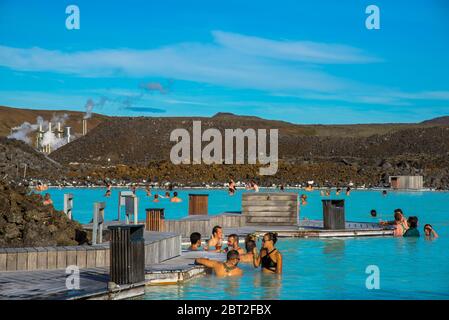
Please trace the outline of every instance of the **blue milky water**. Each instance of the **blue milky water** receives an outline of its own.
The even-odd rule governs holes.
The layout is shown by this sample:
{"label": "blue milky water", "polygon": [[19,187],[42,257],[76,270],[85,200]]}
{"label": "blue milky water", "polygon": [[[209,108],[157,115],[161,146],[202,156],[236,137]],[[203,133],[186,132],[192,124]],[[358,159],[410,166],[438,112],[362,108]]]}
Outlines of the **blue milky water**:
{"label": "blue milky water", "polygon": [[[395,192],[389,191],[387,196],[383,196],[380,191],[354,191],[348,196],[344,195],[336,197],[333,191],[332,198],[345,198],[346,219],[354,221],[373,221],[391,219],[394,208],[402,208],[406,216],[415,215],[419,217],[420,231],[425,223],[431,223],[440,235],[438,239],[431,241],[422,237],[417,239],[405,238],[356,238],[319,240],[313,239],[280,239],[277,246],[284,256],[284,269],[281,277],[266,275],[247,265],[243,265],[245,275],[241,278],[229,279],[221,279],[209,276],[194,279],[182,285],[147,287],[146,299],[449,299],[449,192]],[[187,216],[188,193],[209,193],[209,214],[216,214],[226,211],[239,211],[241,207],[241,194],[246,191],[239,190],[235,196],[229,197],[226,190],[178,190],[180,196],[184,201],[178,204],[163,199],[158,203],[153,203],[143,190],[138,190],[139,201],[139,219],[144,219],[145,209],[150,207],[165,208],[168,220]],[[117,219],[117,205],[118,189],[113,189],[111,198],[103,198],[105,189],[49,189],[57,208],[62,209],[64,192],[72,192],[75,197],[74,218],[83,223],[88,222],[92,216],[93,201],[107,201],[106,220]],[[321,198],[319,191],[307,192],[300,190],[289,191],[308,194],[308,205],[301,207],[300,218],[318,219],[322,217]],[[378,266],[380,273],[380,289],[368,290],[365,283],[368,276],[365,272],[368,265]],[[371,218],[369,214],[371,209],[377,209],[378,218]],[[165,191],[159,190],[159,194],[163,195]]]}

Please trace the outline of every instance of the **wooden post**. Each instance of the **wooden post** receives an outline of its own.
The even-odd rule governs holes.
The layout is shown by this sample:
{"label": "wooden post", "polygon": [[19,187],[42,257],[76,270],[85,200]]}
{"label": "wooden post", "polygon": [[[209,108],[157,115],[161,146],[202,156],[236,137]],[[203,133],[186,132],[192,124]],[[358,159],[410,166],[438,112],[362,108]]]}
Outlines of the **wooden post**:
{"label": "wooden post", "polygon": [[70,194],[64,194],[64,212],[71,221],[72,219],[73,199],[73,194],[69,193]]}
{"label": "wooden post", "polygon": [[329,230],[340,230],[345,229],[345,217],[344,204],[344,200],[322,200],[323,206],[323,225],[324,229]]}
{"label": "wooden post", "polygon": [[105,202],[95,202],[94,205],[93,230],[92,239],[92,244],[102,243],[102,237],[104,220],[104,216]]}
{"label": "wooden post", "polygon": [[146,220],[145,229],[148,231],[156,231],[160,232],[164,231],[165,227],[164,226],[164,209],[162,208],[150,208],[146,209]]}
{"label": "wooden post", "polygon": [[189,210],[188,214],[191,215],[207,215],[208,213],[208,194],[189,194]]}

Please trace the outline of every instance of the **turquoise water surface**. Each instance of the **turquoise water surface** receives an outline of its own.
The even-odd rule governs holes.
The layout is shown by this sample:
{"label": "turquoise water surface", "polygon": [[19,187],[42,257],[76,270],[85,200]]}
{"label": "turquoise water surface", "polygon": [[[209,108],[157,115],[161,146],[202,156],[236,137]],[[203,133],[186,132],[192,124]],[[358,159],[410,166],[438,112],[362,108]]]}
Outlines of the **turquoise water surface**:
{"label": "turquoise water surface", "polygon": [[[345,198],[346,220],[357,221],[392,220],[392,213],[395,208],[402,208],[406,216],[415,215],[419,217],[420,233],[425,223],[430,223],[439,234],[439,239],[427,240],[423,237],[419,238],[338,238],[322,240],[314,239],[280,239],[277,246],[283,254],[284,264],[282,276],[266,275],[248,265],[242,265],[245,273],[241,278],[219,278],[208,276],[194,279],[182,285],[163,286],[147,288],[146,299],[449,299],[449,192],[395,192],[389,191],[387,196],[383,196],[380,191],[354,190],[350,196],[342,195],[336,197],[333,191],[331,198]],[[159,203],[152,203],[143,190],[138,190],[139,201],[139,219],[144,219],[145,209],[150,207],[165,208],[167,220],[187,216],[188,193],[209,193],[209,214],[216,214],[226,211],[239,211],[241,207],[241,194],[246,191],[239,190],[235,196],[229,197],[226,190],[196,190],[177,190],[183,202],[174,204],[163,198]],[[96,189],[66,188],[68,189],[49,189],[57,209],[63,209],[63,193],[72,192],[75,198],[74,218],[84,224],[92,218],[93,201],[107,201],[106,220],[117,219],[117,207],[118,189],[113,189],[111,198],[102,197],[106,189]],[[308,195],[308,205],[301,207],[300,218],[318,219],[322,218],[321,197],[318,191],[288,190],[300,194],[304,193]],[[378,266],[380,273],[380,289],[367,289],[365,282],[369,275],[365,271],[369,265]],[[377,209],[378,218],[371,218],[369,214],[371,209]],[[159,194],[163,195],[165,191],[159,190]]]}

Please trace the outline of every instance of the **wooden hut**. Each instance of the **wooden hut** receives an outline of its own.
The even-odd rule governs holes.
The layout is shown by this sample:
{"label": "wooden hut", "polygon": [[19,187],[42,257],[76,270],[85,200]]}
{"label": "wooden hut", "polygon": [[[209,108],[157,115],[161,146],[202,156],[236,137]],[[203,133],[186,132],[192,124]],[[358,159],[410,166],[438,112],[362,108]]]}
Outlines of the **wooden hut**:
{"label": "wooden hut", "polygon": [[389,178],[389,182],[392,189],[402,189],[419,190],[423,188],[423,176],[390,176]]}

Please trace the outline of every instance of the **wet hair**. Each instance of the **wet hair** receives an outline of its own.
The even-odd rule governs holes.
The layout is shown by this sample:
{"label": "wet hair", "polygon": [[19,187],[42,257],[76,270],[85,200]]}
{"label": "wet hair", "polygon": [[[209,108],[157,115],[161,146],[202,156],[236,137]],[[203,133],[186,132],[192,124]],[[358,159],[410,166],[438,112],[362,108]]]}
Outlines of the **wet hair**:
{"label": "wet hair", "polygon": [[271,232],[269,232],[264,235],[269,237],[269,240],[272,240],[274,245],[277,241],[277,233]]}
{"label": "wet hair", "polygon": [[397,213],[397,212],[403,215],[403,213],[402,209],[398,208],[393,211],[396,213]]}
{"label": "wet hair", "polygon": [[395,210],[394,217],[395,221],[400,221],[403,216],[402,212],[396,211]]}
{"label": "wet hair", "polygon": [[416,228],[418,224],[418,217],[414,216],[411,216],[408,218],[408,222],[410,226],[410,228]]}
{"label": "wet hair", "polygon": [[341,188],[337,188],[336,192],[337,190],[337,192],[341,192]]}
{"label": "wet hair", "polygon": [[157,195],[156,193],[154,196],[154,199],[158,199],[159,197],[158,193]]}
{"label": "wet hair", "polygon": [[240,237],[236,234],[232,234],[228,236],[228,238],[232,238],[235,239],[235,240],[238,244],[239,238]]}
{"label": "wet hair", "polygon": [[174,197],[177,197],[178,195],[179,194],[175,191],[173,194]]}
{"label": "wet hair", "polygon": [[44,196],[45,199],[50,199],[51,197],[49,193],[46,193]]}
{"label": "wet hair", "polygon": [[218,229],[222,229],[221,226],[217,225],[215,226],[214,226],[212,230],[212,234],[213,234],[217,233]]}
{"label": "wet hair", "polygon": [[430,227],[432,229],[434,228],[429,224],[425,224],[424,226],[424,230],[428,227]]}
{"label": "wet hair", "polygon": [[201,241],[201,234],[197,232],[193,232],[190,236],[190,241],[192,245],[196,244],[200,239]]}
{"label": "wet hair", "polygon": [[248,240],[245,245],[246,251],[248,252],[252,252],[254,248],[258,247],[257,246],[255,241],[253,240]]}
{"label": "wet hair", "polygon": [[377,211],[374,209],[372,209],[370,213],[372,217],[373,216],[376,216],[377,215]]}
{"label": "wet hair", "polygon": [[232,259],[238,259],[239,257],[240,256],[238,251],[236,250],[230,250],[227,254],[227,259],[228,261]]}

